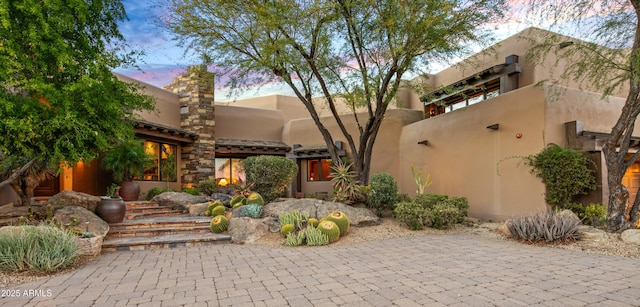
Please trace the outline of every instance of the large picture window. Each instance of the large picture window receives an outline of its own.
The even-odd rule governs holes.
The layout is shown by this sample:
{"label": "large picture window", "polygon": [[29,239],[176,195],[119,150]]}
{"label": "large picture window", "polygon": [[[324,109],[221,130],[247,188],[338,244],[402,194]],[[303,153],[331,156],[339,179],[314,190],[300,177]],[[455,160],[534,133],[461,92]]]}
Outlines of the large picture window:
{"label": "large picture window", "polygon": [[226,158],[215,158],[216,172],[216,179],[219,186],[225,186],[229,184],[237,184],[242,183],[246,181],[246,176],[243,169],[241,167],[242,159]]}
{"label": "large picture window", "polygon": [[153,162],[148,165],[144,168],[142,179],[144,181],[160,181],[177,182],[177,161],[176,156],[177,150],[177,146],[175,145],[151,141],[145,141],[144,144],[145,151],[151,158]]}
{"label": "large picture window", "polygon": [[315,160],[308,160],[307,167],[308,165],[307,178],[308,181],[330,181],[331,179],[330,173],[330,169],[332,165],[332,159],[317,159]]}

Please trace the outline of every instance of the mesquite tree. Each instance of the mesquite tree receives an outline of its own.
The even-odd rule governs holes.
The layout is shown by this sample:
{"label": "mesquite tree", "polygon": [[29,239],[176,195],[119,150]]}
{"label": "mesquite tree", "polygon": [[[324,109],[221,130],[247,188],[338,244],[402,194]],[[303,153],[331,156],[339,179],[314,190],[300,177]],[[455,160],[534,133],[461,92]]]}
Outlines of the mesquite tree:
{"label": "mesquite tree", "polygon": [[[317,112],[321,108],[328,108],[353,156],[353,167],[357,181],[367,184],[373,147],[387,108],[394,100],[403,76],[414,69],[427,67],[430,63],[464,53],[471,44],[488,44],[488,31],[480,31],[482,26],[500,16],[504,5],[504,0],[465,1],[461,0],[418,0],[412,1],[382,0],[237,1],[219,0],[168,0],[169,13],[166,23],[180,41],[202,56],[204,60],[229,73],[230,85],[240,89],[244,85],[272,81],[285,82],[305,106],[323,137],[333,161],[340,161],[333,139],[342,137],[331,134]],[[357,133],[353,136],[336,107],[341,100],[351,108],[348,116],[354,117]],[[323,97],[324,104],[314,103],[314,97]]]}

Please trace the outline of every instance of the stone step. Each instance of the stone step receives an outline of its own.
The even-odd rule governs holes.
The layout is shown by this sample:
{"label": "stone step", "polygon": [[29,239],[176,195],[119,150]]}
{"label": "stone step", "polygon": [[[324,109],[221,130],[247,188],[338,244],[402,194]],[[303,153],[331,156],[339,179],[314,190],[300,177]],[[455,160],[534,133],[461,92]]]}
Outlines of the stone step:
{"label": "stone step", "polygon": [[131,213],[127,212],[124,219],[126,220],[143,219],[156,217],[171,216],[176,216],[185,214],[182,211],[178,210],[168,210],[166,211],[157,211],[151,212],[135,213]]}
{"label": "stone step", "polygon": [[125,220],[121,223],[109,224],[110,231],[114,231],[144,228],[174,228],[179,227],[202,226],[209,226],[212,217],[180,215],[174,216],[164,216],[141,219]]}
{"label": "stone step", "polygon": [[176,234],[148,237],[130,237],[110,239],[103,241],[102,250],[104,252],[140,250],[164,248],[173,248],[183,246],[194,246],[208,244],[230,243],[231,237],[226,234],[202,233],[200,234]]}
{"label": "stone step", "polygon": [[148,201],[127,201],[129,202],[125,202],[127,209],[139,207],[153,207],[158,206],[160,205],[156,202]]}
{"label": "stone step", "polygon": [[157,212],[161,212],[172,211],[171,207],[165,206],[161,206],[158,205],[154,206],[140,206],[128,207],[126,210],[127,213],[144,213]]}
{"label": "stone step", "polygon": [[109,231],[105,239],[121,238],[130,237],[152,237],[173,234],[177,234],[188,233],[193,234],[202,233],[206,233],[210,232],[210,227],[207,223],[207,225],[202,225],[170,227],[160,228],[162,227],[137,228]]}

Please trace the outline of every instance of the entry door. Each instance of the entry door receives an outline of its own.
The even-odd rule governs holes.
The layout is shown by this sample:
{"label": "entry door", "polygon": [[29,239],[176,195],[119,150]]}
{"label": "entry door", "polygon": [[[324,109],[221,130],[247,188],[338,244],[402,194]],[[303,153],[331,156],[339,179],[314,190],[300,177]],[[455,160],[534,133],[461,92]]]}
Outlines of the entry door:
{"label": "entry door", "polygon": [[60,180],[59,176],[55,176],[49,173],[44,180],[41,181],[34,191],[34,196],[39,197],[48,197],[52,196],[56,194],[60,191]]}

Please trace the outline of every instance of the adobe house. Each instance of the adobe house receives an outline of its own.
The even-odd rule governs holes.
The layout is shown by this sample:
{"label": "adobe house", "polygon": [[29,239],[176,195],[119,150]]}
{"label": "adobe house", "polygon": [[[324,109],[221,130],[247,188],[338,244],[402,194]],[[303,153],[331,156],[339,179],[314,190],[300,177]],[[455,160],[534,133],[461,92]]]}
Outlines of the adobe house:
{"label": "adobe house", "polygon": [[[625,97],[624,88],[604,101],[599,93],[581,90],[572,81],[553,87],[540,81],[559,75],[563,65],[553,66],[555,59],[551,57],[541,66],[532,66],[523,59],[531,43],[521,37],[534,37],[546,31],[534,28],[529,28],[497,44],[492,52],[481,52],[468,59],[473,65],[453,66],[418,82],[424,82],[434,90],[423,97],[410,90],[399,91],[398,95],[399,105],[391,107],[384,120],[374,147],[371,174],[388,171],[398,182],[400,192],[415,195],[417,186],[411,173],[411,166],[430,175],[433,183],[425,192],[468,197],[470,206],[469,216],[497,220],[546,210],[544,186],[518,158],[537,153],[550,143],[581,149],[588,154],[598,166],[596,175],[603,186],[586,197],[585,202],[607,202],[606,171],[600,147],[618,116]],[[192,67],[164,90],[144,84],[147,93],[157,98],[157,113],[139,113],[143,120],[136,127],[137,136],[144,139],[149,153],[158,155],[156,168],[143,170],[139,179],[143,192],[155,186],[177,188],[189,187],[201,180],[214,178],[221,185],[244,181],[244,173],[237,167],[247,156],[263,154],[285,156],[296,161],[301,169],[288,192],[319,193],[331,194],[332,188],[328,172],[331,163],[326,145],[303,105],[294,97],[277,95],[224,103],[213,103],[213,80],[204,67]],[[59,189],[71,189],[100,195],[101,179],[83,180],[88,173],[94,179],[100,172],[97,166],[90,171],[82,165],[63,173],[59,180]],[[342,155],[349,157],[350,153],[333,118],[325,116],[323,120],[337,141],[334,145]],[[625,181],[633,200],[635,191],[640,182],[640,165],[627,171]],[[163,163],[176,163],[178,175],[171,179],[161,172]],[[344,115],[345,125],[356,133],[352,115]],[[93,190],[86,188],[81,182],[91,182]],[[122,80],[138,82],[121,75]]]}

